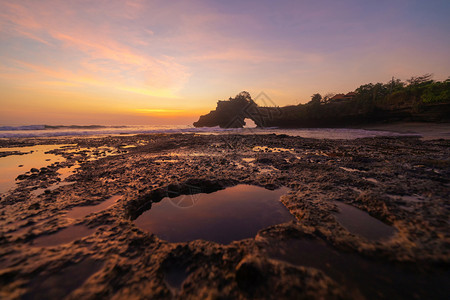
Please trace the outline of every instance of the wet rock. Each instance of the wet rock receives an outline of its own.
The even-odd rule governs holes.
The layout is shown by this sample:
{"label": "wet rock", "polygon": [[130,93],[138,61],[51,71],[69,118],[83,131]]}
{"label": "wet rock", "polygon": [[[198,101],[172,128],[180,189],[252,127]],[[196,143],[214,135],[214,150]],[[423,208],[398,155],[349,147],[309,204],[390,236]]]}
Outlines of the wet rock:
{"label": "wet rock", "polygon": [[[236,280],[239,287],[245,296],[251,298],[266,298],[270,295],[276,295],[280,299],[306,299],[311,298],[338,299],[349,296],[332,280],[318,270],[291,266],[278,261],[269,260],[265,258],[256,256],[246,256],[238,265],[236,269]],[[284,278],[282,282],[276,278]]]}
{"label": "wet rock", "polygon": [[36,210],[40,208],[40,204],[36,202],[37,203],[34,203],[27,208],[31,210]]}
{"label": "wet rock", "polygon": [[25,174],[20,174],[22,175],[18,175],[16,179],[17,180],[24,180],[28,178],[29,176]]}
{"label": "wet rock", "polygon": [[50,169],[46,167],[42,167],[40,170],[40,173],[43,174],[50,172]]}
{"label": "wet rock", "polygon": [[238,284],[239,288],[240,288],[246,291],[253,290],[258,288],[267,281],[266,280],[264,275],[267,270],[264,270],[264,266],[262,260],[258,258],[250,256],[245,258],[240,262],[236,268],[236,280]]}
{"label": "wet rock", "polygon": [[263,158],[259,158],[255,161],[258,163],[265,164],[273,164],[273,159],[269,158],[265,158],[265,157]]}
{"label": "wet rock", "polygon": [[[72,160],[62,162],[60,167],[71,165],[83,155],[69,151],[90,147],[91,152],[101,146],[116,147],[121,144],[145,144],[127,153],[105,157],[97,161],[84,160],[78,172],[70,177],[75,184],[59,187],[36,198],[30,196],[31,187],[49,188],[57,180],[52,167],[47,173],[34,172],[18,176],[17,188],[0,198],[0,266],[15,264],[14,275],[8,270],[0,270],[0,276],[12,276],[12,280],[2,281],[1,298],[13,298],[13,291],[23,294],[33,289],[43,295],[52,274],[62,274],[80,258],[105,260],[105,267],[90,278],[85,277],[68,298],[73,299],[115,298],[130,299],[190,299],[204,297],[239,299],[264,298],[355,299],[345,282],[337,286],[332,275],[335,270],[326,266],[319,271],[303,264],[294,265],[266,255],[264,249],[273,248],[291,258],[297,255],[284,240],[305,238],[323,243],[333,255],[330,259],[348,254],[389,265],[406,264],[414,271],[423,273],[427,285],[420,284],[420,290],[406,282],[403,291],[412,298],[418,295],[425,299],[432,299],[433,291],[449,294],[443,271],[448,264],[449,251],[447,246],[450,187],[449,157],[450,145],[447,141],[424,142],[409,138],[383,138],[333,141],[270,135],[245,136],[232,134],[227,137],[216,135],[164,135],[153,135],[62,139],[57,141],[78,144],[58,151],[65,158],[72,156]],[[200,240],[184,243],[167,243],[151,233],[144,233],[130,221],[151,205],[170,195],[205,193],[244,183],[269,188],[288,186],[293,190],[280,199],[297,220],[263,229],[255,237],[225,245]],[[29,246],[36,237],[48,235],[58,228],[67,228],[70,222],[66,217],[68,208],[97,203],[116,194],[124,194],[123,199],[105,212],[86,216],[79,224],[96,230],[91,234],[72,243],[34,250]],[[378,242],[365,239],[346,230],[333,216],[338,210],[332,201],[350,204],[398,229],[398,233],[388,241]],[[273,148],[296,149],[292,152],[253,152],[252,148],[262,145]],[[28,140],[22,143],[55,143],[53,139]],[[375,290],[387,298],[396,298],[382,287]],[[405,195],[420,197],[421,201],[406,201]],[[165,265],[172,253],[174,265],[172,269]],[[243,163],[242,158],[259,158],[251,164]],[[354,284],[366,285],[356,273]],[[269,166],[275,168],[273,172],[257,172]],[[166,281],[175,278],[175,291]],[[369,182],[361,177],[375,178],[377,183]],[[388,272],[386,282],[396,275]],[[39,277],[40,284],[33,283],[34,277]],[[385,194],[397,195],[394,200]],[[345,171],[341,167],[360,171]],[[249,166],[242,169],[235,165]]]}

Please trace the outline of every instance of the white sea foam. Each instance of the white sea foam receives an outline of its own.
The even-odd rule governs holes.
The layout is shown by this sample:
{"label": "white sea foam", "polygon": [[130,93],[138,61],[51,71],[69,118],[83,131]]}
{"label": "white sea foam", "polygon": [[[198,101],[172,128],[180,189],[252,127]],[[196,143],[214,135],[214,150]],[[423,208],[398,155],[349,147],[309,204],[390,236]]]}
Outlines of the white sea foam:
{"label": "white sea foam", "polygon": [[74,136],[88,136],[111,135],[136,134],[167,133],[187,133],[214,134],[225,133],[248,134],[284,134],[292,136],[299,136],[307,138],[332,139],[350,139],[381,136],[401,136],[412,134],[403,134],[387,131],[357,129],[335,128],[286,129],[268,128],[225,129],[218,127],[211,127],[197,128],[190,126],[171,126],[167,125],[161,126],[138,125],[122,126],[87,125],[54,126],[48,125],[28,125],[24,126],[0,126],[0,138],[31,137],[51,137]]}

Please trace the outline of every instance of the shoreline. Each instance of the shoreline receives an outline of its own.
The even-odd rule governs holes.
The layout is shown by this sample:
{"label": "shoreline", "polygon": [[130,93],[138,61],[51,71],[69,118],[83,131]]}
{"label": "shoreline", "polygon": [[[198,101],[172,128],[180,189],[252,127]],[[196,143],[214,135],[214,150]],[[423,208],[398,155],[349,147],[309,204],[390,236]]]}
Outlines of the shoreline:
{"label": "shoreline", "polygon": [[450,139],[450,123],[441,123],[409,122],[396,122],[385,124],[381,123],[358,127],[354,128],[359,128],[367,130],[383,130],[395,132],[400,133],[408,133],[421,135],[423,140],[446,139]]}
{"label": "shoreline", "polygon": [[[337,274],[323,266],[290,260],[279,250],[299,249],[300,253],[311,248],[324,253],[339,253],[351,270],[353,261],[368,265],[371,270],[378,270],[369,261],[377,261],[383,266],[382,273],[406,274],[410,271],[409,283],[393,277],[387,279],[408,287],[398,291],[382,280],[374,287],[382,290],[388,297],[407,298],[415,292],[424,297],[440,297],[449,291],[444,285],[437,289],[435,285],[447,281],[450,255],[447,245],[450,190],[450,140],[422,140],[416,137],[377,137],[348,140],[314,139],[283,135],[189,134],[142,134],[126,136],[31,139],[14,139],[15,144],[78,144],[72,148],[55,149],[50,153],[63,157],[64,161],[23,177],[14,191],[0,199],[1,214],[1,233],[0,278],[9,278],[0,289],[0,296],[13,299],[54,288],[47,282],[57,282],[74,268],[80,268],[79,285],[67,287],[69,299],[98,297],[102,298],[149,297],[157,299],[213,296],[218,294],[238,299],[268,295],[295,296],[356,299],[362,295],[368,299],[374,290],[362,282],[339,281],[340,275],[350,280],[354,274],[341,265],[336,265]],[[239,184],[248,184],[273,189],[286,185],[291,191],[280,199],[296,220],[262,229],[254,238],[232,242],[226,245],[200,240],[183,243],[170,243],[138,228],[132,221],[172,185],[180,187],[195,186],[200,192],[224,189]],[[341,210],[335,201],[358,209],[395,229],[395,234],[385,242],[374,241],[351,232],[334,217]],[[39,239],[51,235],[79,225],[87,234],[61,244],[49,247],[37,247]],[[99,205],[113,196],[121,196],[113,206],[77,219],[67,218],[66,214],[74,208]],[[58,182],[58,171],[79,164],[78,170],[61,181],[71,183],[49,188]],[[173,287],[170,283],[171,272],[183,274],[180,285]],[[415,284],[425,281],[422,289],[414,292]],[[248,282],[249,276],[256,276],[260,282]],[[38,188],[43,190],[39,195],[32,194]]]}
{"label": "shoreline", "polygon": [[275,127],[271,128],[246,127],[238,129],[208,128],[186,128],[182,129],[168,128],[160,132],[132,132],[119,132],[115,133],[107,132],[102,133],[94,132],[61,132],[54,135],[46,135],[45,130],[41,130],[45,134],[36,135],[22,136],[22,132],[18,136],[0,137],[0,147],[3,145],[8,145],[10,141],[15,140],[21,141],[27,139],[31,140],[35,139],[40,140],[55,140],[66,139],[70,140],[96,138],[105,138],[119,136],[124,136],[170,134],[189,134],[212,135],[235,134],[251,135],[256,134],[285,134],[291,136],[297,136],[305,138],[330,139],[351,139],[381,136],[421,136],[421,140],[444,139],[450,139],[450,123],[399,122],[394,123],[376,123],[364,125],[344,127],[290,128],[279,128]]}

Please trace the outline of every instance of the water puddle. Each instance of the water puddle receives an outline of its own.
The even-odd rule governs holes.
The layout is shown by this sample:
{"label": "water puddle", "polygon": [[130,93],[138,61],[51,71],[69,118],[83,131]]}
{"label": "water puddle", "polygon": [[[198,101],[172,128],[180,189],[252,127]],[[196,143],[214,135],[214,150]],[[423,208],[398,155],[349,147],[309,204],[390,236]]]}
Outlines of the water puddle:
{"label": "water puddle", "polygon": [[67,267],[56,273],[46,276],[39,276],[32,279],[28,286],[28,292],[21,298],[26,300],[37,299],[62,299],[69,295],[73,291],[82,286],[85,281],[96,272],[100,270],[102,263],[91,259],[85,259],[77,264]]}
{"label": "water puddle", "polygon": [[377,184],[380,182],[374,178],[363,177],[364,180],[371,182],[375,184]]}
{"label": "water puddle", "polygon": [[295,149],[280,148],[274,147],[260,146],[256,146],[252,148],[253,151],[258,152],[272,152],[276,153],[283,152],[295,153]]}
{"label": "water puddle", "polygon": [[60,187],[62,187],[68,185],[74,184],[74,182],[60,182],[58,183],[45,188],[39,188],[31,191],[31,194],[35,196],[36,197],[42,194],[46,191],[52,191]]}
{"label": "water puddle", "polygon": [[410,266],[411,270],[407,268],[376,261],[365,259],[355,254],[338,252],[321,241],[315,240],[300,240],[292,239],[284,241],[273,241],[265,251],[272,258],[288,262],[292,264],[320,269],[338,283],[343,285],[351,292],[352,298],[361,299],[446,299],[450,292],[448,283],[450,278],[448,272],[436,271],[425,274],[416,270],[417,266]]}
{"label": "water puddle", "polygon": [[57,232],[53,234],[41,236],[35,239],[33,243],[33,247],[47,247],[59,245],[68,243],[83,237],[90,235],[96,231],[83,225],[73,225],[75,226],[70,226]]}
{"label": "water puddle", "polygon": [[255,161],[255,158],[242,158],[242,160],[248,163]]}
{"label": "water puddle", "polygon": [[153,162],[162,163],[175,163],[179,161],[180,160],[172,159],[168,159],[164,160],[156,160]]}
{"label": "water puddle", "polygon": [[[272,191],[260,187],[248,185],[238,185],[209,194],[183,195],[173,198],[165,198],[157,203],[153,203],[152,207],[141,215],[134,221],[137,226],[156,235],[170,242],[185,242],[197,239],[203,239],[225,244],[238,240],[254,237],[258,231],[269,226],[289,221],[294,219],[287,209],[278,199],[288,191],[287,187]],[[184,202],[189,202],[193,205],[185,206]]]}
{"label": "water puddle", "polygon": [[340,167],[340,169],[341,169],[348,172],[360,172],[365,173],[366,171],[356,169],[343,167]]}
{"label": "water puddle", "polygon": [[102,211],[116,204],[116,202],[123,196],[119,195],[115,195],[97,205],[89,206],[75,207],[67,213],[67,217],[70,218],[74,219],[83,218],[88,215],[92,213],[94,213]]}
{"label": "water puddle", "polygon": [[87,160],[88,161],[93,161],[103,157],[104,157],[117,155],[126,150],[120,150],[121,148],[117,149],[113,147],[104,146],[98,147],[81,147],[76,146],[72,147],[63,149],[65,154],[69,154],[69,157],[79,161]]}
{"label": "water puddle", "polygon": [[177,291],[181,289],[182,284],[189,274],[188,273],[185,267],[177,265],[173,265],[164,269],[164,280],[165,280],[167,284],[172,290]]}
{"label": "water puddle", "polygon": [[75,173],[76,173],[76,171],[80,166],[79,164],[75,164],[75,165],[68,167],[61,168],[57,170],[57,172],[60,176],[58,177],[63,181],[67,178]]}
{"label": "water puddle", "polygon": [[270,173],[274,171],[278,171],[280,170],[272,166],[267,167],[269,168],[260,168],[259,171],[261,174]]}
{"label": "water puddle", "polygon": [[7,156],[0,157],[0,194],[6,192],[15,186],[15,180],[17,176],[23,174],[33,168],[39,169],[43,167],[46,167],[56,162],[61,162],[65,160],[62,156],[60,156],[46,152],[63,147],[68,145],[34,145],[36,146],[7,148],[0,148],[0,152],[16,152],[21,154],[19,155],[15,154]]}
{"label": "water puddle", "polygon": [[370,240],[380,240],[387,239],[393,236],[396,232],[395,228],[388,225],[371,216],[367,213],[357,208],[347,204],[340,202],[334,201],[340,212],[334,214],[337,221],[346,229],[351,233],[359,235],[364,237]]}

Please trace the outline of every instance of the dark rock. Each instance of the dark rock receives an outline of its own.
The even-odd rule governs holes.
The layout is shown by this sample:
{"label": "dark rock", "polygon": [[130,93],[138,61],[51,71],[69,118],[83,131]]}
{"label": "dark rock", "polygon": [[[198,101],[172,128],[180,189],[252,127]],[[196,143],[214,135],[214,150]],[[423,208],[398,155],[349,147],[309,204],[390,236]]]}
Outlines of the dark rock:
{"label": "dark rock", "polygon": [[32,210],[36,210],[40,208],[40,204],[36,202],[36,203],[31,204],[28,208],[28,209]]}
{"label": "dark rock", "polygon": [[264,187],[269,190],[274,190],[278,188],[280,186],[274,185],[276,184],[268,183],[270,184],[266,184]]}
{"label": "dark rock", "polygon": [[16,178],[16,180],[24,180],[28,178],[29,176],[25,174],[20,174],[22,175],[18,175]]}
{"label": "dark rock", "polygon": [[258,158],[256,161],[256,162],[264,164],[273,164],[273,160],[270,158]]}
{"label": "dark rock", "polygon": [[253,257],[246,257],[240,262],[236,268],[236,280],[239,287],[240,288],[247,291],[252,290],[263,284],[265,281],[263,266],[261,261]]}
{"label": "dark rock", "polygon": [[235,97],[225,101],[218,101],[216,109],[210,112],[209,114],[201,116],[198,121],[193,124],[196,127],[210,127],[219,126],[222,128],[242,128],[245,124],[245,119],[248,118],[254,121],[258,127],[267,127],[272,116],[277,114],[280,109],[273,107],[260,107],[255,103],[248,92],[242,92]]}
{"label": "dark rock", "polygon": [[43,167],[40,169],[41,174],[42,173],[47,173],[51,170],[49,168]]}

